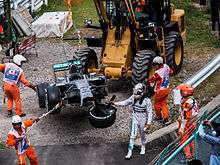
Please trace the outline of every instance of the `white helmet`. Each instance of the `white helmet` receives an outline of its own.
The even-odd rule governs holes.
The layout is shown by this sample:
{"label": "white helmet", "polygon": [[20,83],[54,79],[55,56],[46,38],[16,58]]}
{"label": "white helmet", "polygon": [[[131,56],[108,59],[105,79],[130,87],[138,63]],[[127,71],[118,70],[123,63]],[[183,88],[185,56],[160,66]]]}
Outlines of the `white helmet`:
{"label": "white helmet", "polygon": [[21,117],[18,115],[16,115],[12,117],[12,124],[15,124],[23,122],[22,121]]}
{"label": "white helmet", "polygon": [[156,56],[153,60],[153,64],[163,64],[163,58],[159,56]]}
{"label": "white helmet", "polygon": [[19,54],[16,54],[13,58],[13,62],[18,65],[21,66],[22,62],[24,62],[28,60],[23,56]]}
{"label": "white helmet", "polygon": [[139,84],[136,84],[133,90],[133,94],[136,95],[142,95],[144,91],[144,85],[141,83],[137,83]]}

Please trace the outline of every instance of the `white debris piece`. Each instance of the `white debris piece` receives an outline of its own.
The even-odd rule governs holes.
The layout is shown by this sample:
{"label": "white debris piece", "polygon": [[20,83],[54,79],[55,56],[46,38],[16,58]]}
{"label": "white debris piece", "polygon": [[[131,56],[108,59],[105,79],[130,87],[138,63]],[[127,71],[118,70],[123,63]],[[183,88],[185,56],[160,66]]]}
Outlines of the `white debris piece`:
{"label": "white debris piece", "polygon": [[69,29],[70,29],[73,23],[72,24],[72,20],[68,21],[69,12],[65,11],[63,12],[46,12],[35,21],[32,24],[32,29],[35,33],[37,38],[48,37],[63,37],[64,33]]}
{"label": "white debris piece", "polygon": [[81,107],[83,104],[83,99],[91,97],[93,97],[93,95],[90,89],[90,87],[87,79],[84,79],[80,80],[76,80],[75,84],[76,84],[77,87],[80,91],[81,103]]}

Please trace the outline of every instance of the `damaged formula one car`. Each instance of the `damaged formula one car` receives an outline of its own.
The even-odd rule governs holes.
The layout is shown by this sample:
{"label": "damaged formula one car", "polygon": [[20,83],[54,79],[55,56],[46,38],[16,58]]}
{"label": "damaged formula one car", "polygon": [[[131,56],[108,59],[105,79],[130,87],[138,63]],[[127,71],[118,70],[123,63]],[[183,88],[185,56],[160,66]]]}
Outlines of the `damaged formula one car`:
{"label": "damaged formula one car", "polygon": [[[65,105],[67,104],[71,105],[75,105],[80,104],[80,106],[85,106],[90,107],[88,115],[89,115],[89,120],[92,125],[98,128],[103,128],[111,126],[115,122],[116,116],[116,108],[110,104],[106,104],[101,102],[108,94],[106,82],[106,77],[92,73],[86,74],[83,69],[83,65],[80,60],[76,59],[72,60],[69,60],[62,63],[53,64],[54,78],[55,83],[51,84],[47,83],[42,83],[37,85],[37,91],[39,103],[39,108],[45,108],[50,112],[57,104],[61,102]],[[60,113],[61,108],[54,110],[53,113]]]}

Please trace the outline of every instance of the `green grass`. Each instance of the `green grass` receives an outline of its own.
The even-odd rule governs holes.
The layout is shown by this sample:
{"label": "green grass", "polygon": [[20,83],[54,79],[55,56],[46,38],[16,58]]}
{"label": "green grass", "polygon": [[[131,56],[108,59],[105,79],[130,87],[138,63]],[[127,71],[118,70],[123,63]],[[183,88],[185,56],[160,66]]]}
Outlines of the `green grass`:
{"label": "green grass", "polygon": [[[81,28],[84,26],[84,22],[86,19],[90,19],[92,20],[94,24],[98,24],[98,18],[95,6],[93,0],[82,0],[82,3],[81,3],[77,5],[73,5],[71,8],[73,19],[74,24],[73,29],[71,29],[64,34],[64,36],[71,36],[76,30]],[[43,14],[45,12],[64,11],[68,11],[68,9],[64,1],[65,0],[48,0],[48,6],[43,6],[39,12],[34,13],[34,16],[39,16]],[[75,41],[69,40],[68,43],[72,45],[77,45],[79,41]],[[85,43],[84,39],[82,39],[82,42]]]}
{"label": "green grass", "polygon": [[[219,39],[218,39],[212,35],[210,29],[209,25],[210,19],[210,15],[211,14],[206,11],[202,11],[196,10],[195,9],[191,7],[191,0],[172,0],[174,5],[178,8],[184,9],[185,11],[185,16],[187,31],[187,40],[186,40],[188,45],[194,46],[199,48],[204,46],[209,47],[220,48],[220,43]],[[96,10],[94,4],[93,0],[83,0],[81,4],[77,6],[72,7],[73,17],[74,22],[77,28],[79,28],[83,27],[85,19],[92,19],[94,24],[98,23],[98,18]],[[64,2],[64,0],[49,0],[49,2],[48,6],[44,6],[40,12],[34,14],[39,15],[40,15],[48,11],[66,11],[68,10]],[[71,33],[72,32],[67,32],[67,35]]]}
{"label": "green grass", "polygon": [[196,45],[200,47],[206,46],[207,47],[211,47],[220,48],[220,43],[219,39],[218,39],[211,34],[210,25],[209,27],[210,17],[210,11],[198,10],[194,9],[191,5],[190,7],[191,1],[189,0],[173,0],[173,4],[174,3],[176,7],[181,8],[185,10],[185,16],[187,31],[187,44],[192,45]]}
{"label": "green grass", "polygon": [[202,43],[205,47],[205,45],[208,46],[220,47],[220,43],[218,39],[214,37],[211,33],[210,27],[209,25],[210,15],[208,14],[204,11],[192,11],[190,14],[189,18],[188,16],[187,26],[188,36],[188,40],[187,40],[189,44],[198,43]]}
{"label": "green grass", "polygon": [[46,5],[44,5],[40,8],[42,9],[34,13],[34,16],[39,16],[46,12],[58,11],[62,11],[67,10],[67,6],[66,8],[65,4],[63,0],[49,0],[48,3],[47,7]]}
{"label": "green grass", "polygon": [[[85,19],[91,19],[94,23],[98,23],[98,18],[93,0],[83,0],[82,3],[76,6],[74,6],[70,9],[72,9],[74,23],[75,23],[77,28],[79,28],[83,27]],[[39,16],[41,15],[45,12],[58,11],[68,11],[68,9],[64,2],[64,0],[49,0],[48,5],[49,6],[43,6],[41,10],[34,14]]]}
{"label": "green grass", "polygon": [[74,7],[73,6],[72,12],[73,10],[73,17],[74,21],[79,28],[83,26],[84,25],[84,21],[87,19],[91,19],[92,20],[94,24],[98,23],[98,17],[95,6],[93,0],[84,0],[82,4],[78,6]]}

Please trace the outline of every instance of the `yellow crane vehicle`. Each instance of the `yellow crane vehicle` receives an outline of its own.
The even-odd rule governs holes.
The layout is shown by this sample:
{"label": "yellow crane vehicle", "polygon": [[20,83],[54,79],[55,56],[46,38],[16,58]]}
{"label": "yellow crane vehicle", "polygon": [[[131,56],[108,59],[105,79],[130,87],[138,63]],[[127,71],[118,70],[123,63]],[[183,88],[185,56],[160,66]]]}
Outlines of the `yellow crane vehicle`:
{"label": "yellow crane vehicle", "polygon": [[[134,85],[139,82],[142,82],[152,74],[153,70],[151,67],[152,61],[155,56],[162,56],[166,63],[173,69],[175,73],[179,72],[181,68],[183,59],[183,39],[185,38],[186,30],[184,20],[184,10],[175,8],[170,2],[170,0],[93,0],[99,17],[100,26],[98,27],[93,25],[88,20],[87,25],[88,28],[100,28],[103,33],[101,38],[92,36],[86,38],[88,47],[79,49],[75,53],[77,58],[81,60],[84,67],[84,72],[90,73],[91,72],[95,72],[98,74],[102,74],[111,79],[131,78]],[[101,55],[97,56],[96,52],[91,47],[102,47]]]}

